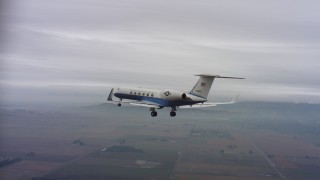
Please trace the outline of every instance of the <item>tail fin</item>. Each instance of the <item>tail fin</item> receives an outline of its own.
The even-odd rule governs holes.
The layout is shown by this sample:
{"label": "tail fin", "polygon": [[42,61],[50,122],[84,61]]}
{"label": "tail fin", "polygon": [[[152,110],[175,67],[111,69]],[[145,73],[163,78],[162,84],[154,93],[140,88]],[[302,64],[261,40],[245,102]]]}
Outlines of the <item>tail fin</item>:
{"label": "tail fin", "polygon": [[191,91],[190,94],[204,98],[207,98],[209,92],[215,77],[216,76],[209,76],[203,75],[199,74],[201,75],[195,75],[200,77],[198,81]]}
{"label": "tail fin", "polygon": [[215,78],[222,78],[239,79],[243,79],[245,78],[231,77],[227,77],[218,75],[200,74],[195,76],[200,76],[200,77],[198,81],[191,91],[190,94],[201,97],[206,99],[208,95],[211,88],[213,82]]}

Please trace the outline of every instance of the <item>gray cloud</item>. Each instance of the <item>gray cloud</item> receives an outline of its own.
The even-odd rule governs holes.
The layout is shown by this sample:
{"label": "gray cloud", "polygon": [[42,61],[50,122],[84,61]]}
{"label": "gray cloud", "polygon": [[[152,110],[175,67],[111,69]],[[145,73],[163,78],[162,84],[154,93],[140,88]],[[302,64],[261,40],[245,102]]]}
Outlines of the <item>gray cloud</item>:
{"label": "gray cloud", "polygon": [[[15,97],[18,91],[11,90],[26,88],[31,94],[32,87],[36,88],[35,92],[64,89],[70,87],[66,94],[81,92],[85,97],[90,93],[97,98],[92,98],[91,102],[98,102],[105,94],[96,95],[113,86],[124,85],[143,85],[149,87],[168,87],[189,90],[198,78],[191,76],[197,73],[210,73],[246,77],[246,81],[216,80],[211,95],[215,98],[230,98],[239,91],[243,100],[258,100],[304,102],[320,102],[319,58],[320,54],[320,22],[319,2],[310,0],[306,1],[260,1],[248,0],[242,1],[220,0],[211,1],[207,0],[194,1],[188,0],[178,0],[165,2],[156,0],[124,0],[118,1],[90,0],[59,0],[55,1],[27,0],[25,1],[8,1],[6,10],[1,12],[1,19],[5,19],[1,28],[6,40],[1,43],[0,57],[2,62],[0,83],[7,97]],[[19,97],[24,98],[23,93],[19,92]]]}

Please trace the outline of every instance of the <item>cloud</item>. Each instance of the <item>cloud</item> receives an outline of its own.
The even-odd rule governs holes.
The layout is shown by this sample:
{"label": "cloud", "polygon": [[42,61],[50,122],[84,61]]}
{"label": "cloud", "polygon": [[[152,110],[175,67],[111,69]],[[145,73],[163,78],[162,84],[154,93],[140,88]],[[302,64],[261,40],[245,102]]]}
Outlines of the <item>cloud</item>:
{"label": "cloud", "polygon": [[[1,14],[6,20],[3,29],[7,38],[1,45],[0,57],[2,62],[0,82],[8,89],[16,87],[60,87],[64,86],[77,87],[107,87],[114,85],[143,85],[149,87],[166,87],[182,89],[190,89],[197,79],[192,74],[207,73],[246,77],[245,81],[215,81],[211,95],[229,97],[239,91],[243,100],[303,101],[307,102],[320,100],[317,92],[320,88],[319,72],[320,42],[320,13],[317,8],[319,4],[317,1],[267,1],[259,2],[252,0],[238,1],[220,0],[208,1],[175,0],[168,3],[159,0],[151,1],[144,0],[130,1],[108,1],[94,0],[90,1],[60,0],[53,2],[37,0],[21,1],[13,0],[10,4],[10,10]],[[88,88],[93,94],[98,92]]]}

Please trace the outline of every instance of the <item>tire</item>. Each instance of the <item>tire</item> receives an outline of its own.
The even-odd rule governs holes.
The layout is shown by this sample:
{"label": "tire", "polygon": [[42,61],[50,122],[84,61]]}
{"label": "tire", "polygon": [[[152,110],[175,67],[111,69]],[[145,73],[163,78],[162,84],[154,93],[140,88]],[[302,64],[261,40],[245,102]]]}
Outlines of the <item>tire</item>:
{"label": "tire", "polygon": [[152,111],[151,114],[152,117],[156,117],[157,116],[157,112],[156,111]]}

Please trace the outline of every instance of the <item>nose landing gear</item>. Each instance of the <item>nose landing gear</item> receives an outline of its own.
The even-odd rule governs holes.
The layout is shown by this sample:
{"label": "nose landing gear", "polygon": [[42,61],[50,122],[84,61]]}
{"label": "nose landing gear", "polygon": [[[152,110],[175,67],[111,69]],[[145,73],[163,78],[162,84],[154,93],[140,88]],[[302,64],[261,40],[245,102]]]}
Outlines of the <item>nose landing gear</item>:
{"label": "nose landing gear", "polygon": [[119,108],[121,106],[121,102],[122,100],[121,98],[117,105]]}

